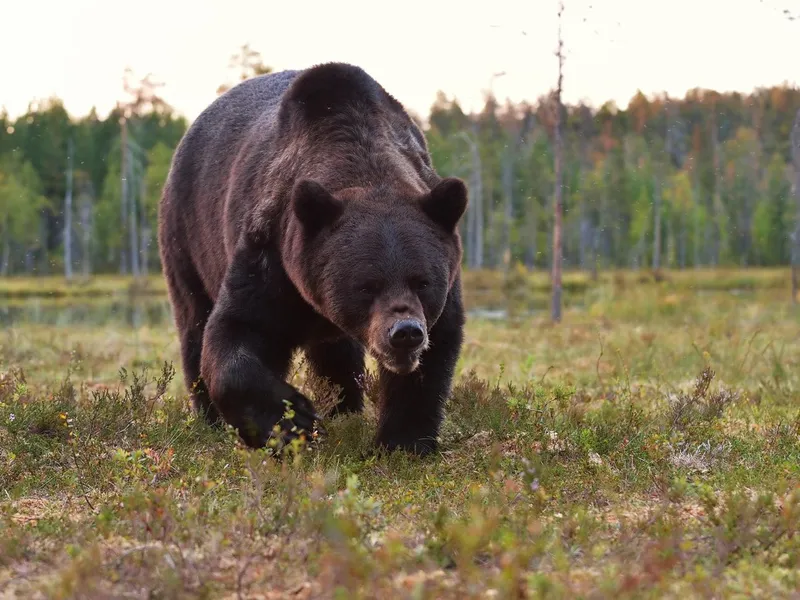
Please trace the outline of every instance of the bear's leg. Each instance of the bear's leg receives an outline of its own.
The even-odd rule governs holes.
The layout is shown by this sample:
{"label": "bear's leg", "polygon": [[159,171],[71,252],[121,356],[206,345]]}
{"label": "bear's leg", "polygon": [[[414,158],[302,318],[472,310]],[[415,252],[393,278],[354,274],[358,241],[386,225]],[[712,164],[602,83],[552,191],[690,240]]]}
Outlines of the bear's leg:
{"label": "bear's leg", "polygon": [[210,399],[207,388],[200,375],[200,365],[203,336],[205,325],[214,305],[206,293],[199,277],[191,266],[185,265],[178,271],[165,265],[165,273],[172,300],[175,322],[178,329],[184,380],[195,408],[210,424],[217,424],[220,420],[220,415]]}
{"label": "bear's leg", "polygon": [[[205,330],[201,361],[201,372],[213,402],[227,423],[238,429],[240,437],[251,448],[266,446],[273,435],[273,427],[279,425],[279,435],[285,444],[304,433],[309,438],[317,416],[310,401],[285,381],[293,350],[303,342],[304,325],[313,317],[292,286],[282,269],[279,257],[262,250],[245,248],[238,248],[229,267]],[[290,408],[293,414],[286,418],[284,413]]]}
{"label": "bear's leg", "polygon": [[338,403],[333,410],[333,414],[343,414],[362,411],[363,405],[362,383],[364,372],[364,350],[359,344],[346,338],[329,342],[324,342],[308,345],[305,349],[305,355],[315,375],[328,379],[332,384],[342,387]]}
{"label": "bear's leg", "polygon": [[434,452],[438,445],[437,438],[443,417],[443,409],[450,392],[455,369],[463,339],[464,312],[461,296],[460,278],[458,278],[451,291],[442,314],[430,332],[430,347],[421,356],[419,368],[407,375],[398,375],[379,366],[380,408],[377,445],[390,450],[401,449],[424,455]]}

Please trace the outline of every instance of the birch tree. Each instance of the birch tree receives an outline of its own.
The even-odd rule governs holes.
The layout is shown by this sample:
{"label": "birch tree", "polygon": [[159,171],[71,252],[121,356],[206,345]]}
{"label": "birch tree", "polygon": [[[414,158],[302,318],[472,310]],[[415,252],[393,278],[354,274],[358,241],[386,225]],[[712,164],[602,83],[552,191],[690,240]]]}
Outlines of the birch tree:
{"label": "birch tree", "polygon": [[530,111],[526,111],[519,126],[519,130],[510,132],[511,143],[506,145],[502,160],[502,170],[501,174],[504,202],[502,240],[502,256],[503,268],[506,272],[510,269],[512,252],[511,245],[511,233],[514,216],[515,182],[515,164],[520,155],[529,156],[532,133],[535,125],[535,115]]}
{"label": "birch tree", "polygon": [[64,233],[63,237],[64,249],[64,262],[65,276],[68,281],[72,279],[73,274],[72,267],[72,233],[73,223],[72,219],[73,213],[73,166],[74,144],[72,138],[70,137],[67,144],[67,155],[66,187],[64,209]]}
{"label": "birch tree", "polygon": [[562,118],[562,104],[561,99],[563,80],[563,65],[564,59],[562,33],[562,16],[564,9],[563,1],[559,1],[558,10],[558,43],[556,55],[558,60],[558,77],[555,95],[555,121],[554,138],[555,146],[554,151],[555,155],[554,162],[555,182],[553,238],[552,277],[552,304],[551,317],[554,322],[560,322],[562,317],[562,204],[563,156],[561,124]]}
{"label": "birch tree", "polygon": [[724,208],[722,204],[721,193],[722,182],[721,163],[719,136],[719,130],[717,120],[717,106],[716,101],[712,101],[711,114],[711,138],[714,182],[713,189],[711,213],[713,216],[713,235],[711,265],[716,266],[720,262],[723,251],[723,237],[725,233],[724,220]]}
{"label": "birch tree", "polygon": [[794,229],[793,234],[791,257],[792,273],[792,294],[793,304],[799,301],[798,296],[800,281],[800,173],[800,110],[798,110],[795,120],[791,138],[792,140],[792,151],[794,166],[794,190],[796,205]]}
{"label": "birch tree", "polygon": [[93,209],[95,201],[95,197],[92,181],[87,177],[81,186],[78,200],[79,226],[81,237],[81,256],[82,274],[85,279],[91,274],[91,247],[93,216]]}
{"label": "birch tree", "polygon": [[128,196],[127,173],[127,118],[124,114],[120,119],[121,136],[120,149],[121,155],[120,178],[120,251],[119,259],[120,261],[120,274],[125,275],[128,271],[128,254],[126,242],[126,236],[129,225],[128,222],[128,214],[127,200]]}
{"label": "birch tree", "polygon": [[469,133],[463,131],[459,134],[468,144],[470,151],[470,171],[469,182],[470,202],[467,215],[467,262],[469,268],[481,268],[483,264],[483,189],[482,166],[478,144],[477,129],[477,124],[473,123]]}

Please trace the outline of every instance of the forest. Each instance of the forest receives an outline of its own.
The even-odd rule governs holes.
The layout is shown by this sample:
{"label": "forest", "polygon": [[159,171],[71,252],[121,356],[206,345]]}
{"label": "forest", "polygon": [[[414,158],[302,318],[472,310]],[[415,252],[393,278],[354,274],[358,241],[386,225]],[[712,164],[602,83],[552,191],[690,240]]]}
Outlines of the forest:
{"label": "forest", "polygon": [[[637,93],[626,106],[562,105],[563,155],[563,263],[565,269],[664,268],[678,269],[705,266],[779,266],[798,259],[800,204],[792,190],[800,187],[800,157],[793,157],[791,139],[796,114],[800,119],[800,89],[784,84],[745,93],[692,89],[683,98]],[[104,118],[94,110],[82,117],[70,116],[58,98],[31,103],[26,113],[13,119],[0,112],[0,275],[64,274],[67,278],[109,273],[143,275],[160,270],[155,235],[159,197],[175,148],[190,123],[162,98],[150,75],[137,80],[127,71],[124,80],[125,98]],[[511,104],[486,93],[484,108],[477,114],[466,114],[457,101],[440,91],[424,119],[414,115],[426,133],[435,166],[440,174],[461,176],[469,183],[470,208],[461,224],[467,268],[496,269],[520,264],[530,269],[549,269],[552,259],[555,116],[555,91],[531,103]],[[240,80],[271,71],[258,52],[246,45],[231,59]],[[231,84],[222,84],[216,93],[222,94]]]}

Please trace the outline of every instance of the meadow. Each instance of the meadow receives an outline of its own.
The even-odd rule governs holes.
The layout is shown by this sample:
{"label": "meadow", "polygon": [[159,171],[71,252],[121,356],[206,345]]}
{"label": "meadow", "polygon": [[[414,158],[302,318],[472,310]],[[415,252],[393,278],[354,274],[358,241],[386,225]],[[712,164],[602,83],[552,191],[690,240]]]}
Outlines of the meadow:
{"label": "meadow", "polygon": [[[298,448],[281,463],[242,446],[233,432],[211,429],[192,415],[181,378],[177,337],[159,276],[136,282],[110,276],[66,285],[62,278],[0,280],[0,597],[67,598],[797,598],[800,593],[800,308],[790,302],[788,269],[566,274],[564,322],[549,322],[547,274],[476,272],[465,276],[466,303],[470,311],[455,387],[448,404],[439,453],[426,459],[370,452],[376,416],[369,400],[364,415],[325,419],[326,437],[317,444]],[[291,380],[324,407],[334,391],[307,378],[301,356],[297,357]]]}

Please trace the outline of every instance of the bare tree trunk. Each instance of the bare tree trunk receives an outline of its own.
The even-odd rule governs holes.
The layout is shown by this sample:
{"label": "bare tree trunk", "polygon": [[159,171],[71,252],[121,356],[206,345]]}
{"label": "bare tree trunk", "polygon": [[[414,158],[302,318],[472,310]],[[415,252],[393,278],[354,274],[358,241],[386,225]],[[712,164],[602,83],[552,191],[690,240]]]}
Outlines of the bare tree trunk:
{"label": "bare tree trunk", "polygon": [[84,279],[89,277],[91,269],[91,262],[90,249],[92,210],[93,204],[92,197],[93,195],[91,182],[87,182],[84,187],[81,194],[79,207],[81,232],[82,236],[81,250],[82,272]]}
{"label": "bare tree trunk", "polygon": [[563,65],[564,59],[561,21],[564,8],[563,1],[559,1],[558,14],[559,23],[558,32],[558,49],[556,55],[558,59],[558,79],[555,102],[555,155],[554,159],[555,183],[553,237],[552,282],[552,306],[551,317],[554,322],[560,322],[562,317],[562,195],[563,191],[562,184],[563,154],[561,128],[561,115],[562,111],[561,100],[563,81]]}
{"label": "bare tree trunk", "polygon": [[48,235],[47,222],[45,218],[41,218],[39,221],[39,238],[40,242],[38,250],[39,252],[39,257],[38,275],[47,275],[50,273],[47,241]]}
{"label": "bare tree trunk", "polygon": [[763,152],[762,138],[763,134],[764,101],[763,96],[759,96],[758,105],[753,113],[754,129],[756,134],[755,151],[750,157],[750,174],[753,194],[746,194],[743,207],[745,226],[743,233],[745,249],[743,253],[743,259],[745,266],[758,259],[754,254],[752,232],[754,212],[757,198],[764,198],[765,182],[762,172]]}
{"label": "bare tree trunk", "polygon": [[715,265],[714,254],[713,229],[711,221],[712,217],[711,211],[707,211],[706,218],[704,223],[703,248],[704,265]]}
{"label": "bare tree trunk", "polygon": [[68,163],[66,177],[66,188],[64,212],[64,262],[65,276],[67,280],[71,280],[73,275],[72,264],[72,240],[73,188],[73,159],[74,147],[72,137],[68,141]]}
{"label": "bare tree trunk", "polygon": [[589,247],[590,247],[591,227],[586,215],[585,201],[581,201],[579,229],[578,259],[581,270],[587,270],[589,265],[588,257]]}
{"label": "bare tree trunk", "polygon": [[483,265],[488,268],[493,268],[497,266],[498,244],[495,228],[496,215],[494,214],[492,182],[490,178],[484,181],[485,188],[486,208],[484,212],[483,234],[485,242],[485,247],[483,261]]}
{"label": "bare tree trunk", "polygon": [[470,202],[468,206],[467,223],[467,263],[469,268],[480,268],[483,263],[483,192],[480,153],[477,144],[477,125],[473,122],[472,129],[473,137],[465,132],[460,133],[467,142],[470,148],[471,161],[470,184]]}
{"label": "bare tree trunk", "polygon": [[685,216],[682,212],[678,217],[679,221],[679,247],[678,254],[679,252],[678,263],[680,269],[685,269],[687,265],[687,252],[688,236],[687,225]]}
{"label": "bare tree trunk", "polygon": [[712,145],[713,159],[714,181],[714,189],[712,199],[712,212],[714,223],[714,234],[712,252],[712,265],[719,265],[721,255],[722,233],[721,192],[720,160],[719,139],[717,121],[717,113],[716,103],[712,107]]}
{"label": "bare tree trunk", "polygon": [[698,168],[696,164],[694,166],[694,183],[692,191],[692,206],[694,215],[693,222],[693,261],[695,270],[700,267],[700,249],[699,226],[699,212],[698,208],[700,205],[699,181]]}
{"label": "bare tree trunk", "polygon": [[[134,277],[138,278],[140,274],[139,263],[138,233],[137,214],[137,203],[135,194],[129,194],[128,202],[130,211],[129,224],[130,249],[131,265],[131,272]],[[133,161],[129,161],[129,176],[132,184],[135,180],[134,173],[135,173]]]}
{"label": "bare tree trunk", "polygon": [[503,268],[506,272],[509,270],[511,261],[511,225],[513,214],[513,150],[508,147],[504,156],[502,177],[504,202],[504,212],[502,242],[502,256]]}
{"label": "bare tree trunk", "polygon": [[666,221],[667,236],[666,251],[666,260],[665,260],[667,268],[672,268],[675,266],[676,246],[676,237],[672,222],[669,218]]}
{"label": "bare tree trunk", "polygon": [[[591,250],[593,228],[590,217],[590,210],[586,192],[581,194],[578,224],[578,263],[581,270],[589,270],[589,254]],[[593,135],[591,111],[582,109],[579,134],[580,140],[580,175],[581,181],[580,185],[583,190],[589,190],[588,180],[591,176],[592,166],[589,143]]]}
{"label": "bare tree trunk", "polygon": [[121,122],[121,167],[120,171],[121,181],[121,219],[120,242],[120,274],[124,275],[127,274],[128,264],[126,247],[127,219],[128,215],[127,200],[128,185],[127,182],[127,157],[128,153],[127,142],[127,118],[123,116]]}
{"label": "bare tree trunk", "polygon": [[660,269],[661,250],[661,183],[660,179],[657,175],[654,179],[654,237],[653,248],[652,267],[655,272]]}
{"label": "bare tree trunk", "polygon": [[[471,201],[467,208],[466,230],[465,243],[465,250],[467,266],[471,269],[475,267],[474,250],[475,228],[475,207]],[[475,185],[474,175],[470,169],[469,193],[471,198],[474,192]]]}
{"label": "bare tree trunk", "polygon": [[654,239],[653,258],[652,263],[654,271],[658,271],[661,267],[662,241],[662,229],[661,225],[663,188],[669,176],[672,157],[672,150],[671,113],[669,100],[665,106],[666,116],[665,145],[664,159],[660,161],[661,165],[654,165],[654,169],[656,173],[654,184]]}
{"label": "bare tree trunk", "polygon": [[141,246],[142,250],[141,269],[141,274],[143,277],[147,277],[149,272],[149,249],[151,241],[151,230],[148,223],[141,228]]}
{"label": "bare tree trunk", "polygon": [[546,250],[546,254],[543,255],[543,262],[550,265],[550,271],[552,277],[553,245],[553,232],[554,230],[552,217],[554,213],[554,189],[550,195],[547,203],[547,207],[545,210],[545,217],[549,210],[550,218],[550,224],[547,230],[545,246]]}
{"label": "bare tree trunk", "polygon": [[474,243],[475,217],[475,208],[472,198],[474,193],[475,179],[472,164],[472,141],[468,134],[462,131],[458,135],[464,138],[469,147],[470,151],[469,186],[470,201],[467,206],[466,217],[464,243],[464,250],[466,262],[468,268],[474,268],[474,251],[473,247]]}
{"label": "bare tree trunk", "polygon": [[538,240],[537,236],[538,230],[538,201],[532,197],[530,207],[528,207],[526,217],[526,228],[528,232],[527,239],[527,243],[525,247],[525,265],[530,272],[536,268],[536,257],[538,246]]}
{"label": "bare tree trunk", "polygon": [[[591,238],[593,229],[589,217],[586,194],[585,192],[581,198],[579,210],[578,259],[581,271],[589,269],[589,253],[591,248],[592,242]],[[587,180],[590,167],[589,163],[586,157],[585,143],[586,135],[582,134],[582,146],[583,144],[581,165],[582,177],[581,187],[588,190]]]}
{"label": "bare tree trunk", "polygon": [[[758,176],[759,168],[758,149],[755,153],[751,154],[748,164],[747,174],[748,182],[747,190],[742,199],[741,207],[740,230],[741,247],[739,248],[741,258],[740,259],[743,267],[748,267],[752,259],[752,219],[754,208],[753,203],[753,199],[760,196],[760,185]],[[760,146],[760,141],[757,139],[757,145]]]}
{"label": "bare tree trunk", "polygon": [[146,203],[146,180],[143,174],[141,179],[141,183],[140,187],[141,191],[140,195],[141,199],[142,214],[141,219],[141,239],[140,246],[141,258],[140,262],[141,272],[145,278],[148,274],[148,258],[150,242],[150,229],[145,209]]}
{"label": "bare tree trunk", "polygon": [[606,183],[603,187],[603,192],[601,198],[601,205],[598,216],[596,229],[595,252],[596,272],[601,268],[613,268],[618,258],[612,254],[612,235],[608,232],[614,228],[609,226],[609,223],[614,223],[613,218],[609,218],[612,214],[612,210],[613,202],[611,196],[610,186],[608,184],[610,166],[607,160],[603,162],[603,178]]}
{"label": "bare tree trunk", "polygon": [[7,276],[9,271],[10,263],[10,233],[8,233],[8,219],[6,215],[5,219],[4,228],[6,233],[3,237],[3,249],[2,260],[0,263],[0,276]]}
{"label": "bare tree trunk", "polygon": [[798,296],[800,281],[800,109],[796,116],[792,134],[792,150],[794,162],[795,178],[795,182],[794,189],[796,201],[796,210],[791,257],[792,259],[792,299],[794,304],[798,303]]}
{"label": "bare tree trunk", "polygon": [[482,174],[482,168],[477,138],[477,124],[473,122],[472,129],[473,133],[472,158],[472,163],[474,182],[475,219],[474,257],[475,267],[480,269],[483,265],[484,259],[484,245],[483,241],[484,229],[483,185]]}

